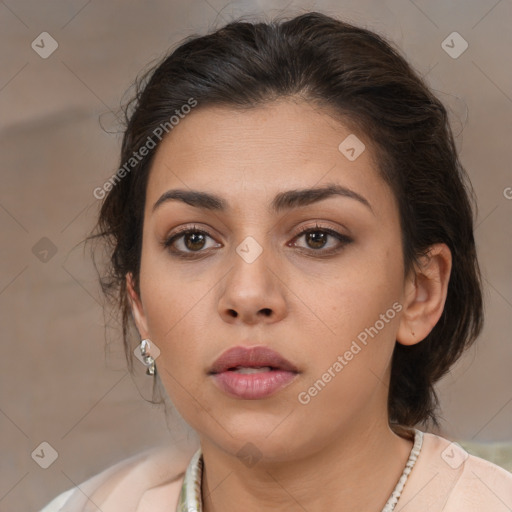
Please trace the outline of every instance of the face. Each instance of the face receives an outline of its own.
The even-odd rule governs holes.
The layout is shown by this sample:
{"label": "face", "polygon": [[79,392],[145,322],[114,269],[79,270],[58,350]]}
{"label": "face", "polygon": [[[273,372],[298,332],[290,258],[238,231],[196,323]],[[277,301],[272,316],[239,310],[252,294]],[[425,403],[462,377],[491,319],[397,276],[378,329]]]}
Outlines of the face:
{"label": "face", "polygon": [[[233,455],[249,440],[264,454],[277,460],[291,458],[293,453],[311,453],[343,436],[387,420],[387,395],[391,358],[400,321],[404,289],[402,249],[398,207],[392,192],[378,174],[369,140],[361,133],[354,134],[367,147],[355,160],[338,148],[352,132],[323,111],[301,102],[281,101],[244,112],[218,107],[198,108],[181,121],[159,147],[148,180],[145,209],[139,295],[133,309],[139,333],[158,346],[157,369],[171,400],[185,420],[198,432],[202,443],[212,443]],[[263,345],[275,350],[300,370],[283,388],[265,398],[247,399],[231,396],[217,386],[208,371],[224,350],[237,346]],[[213,194],[224,204],[224,209],[189,204],[177,198],[158,201],[166,192],[178,189]],[[302,196],[288,202],[282,198],[285,192],[324,188],[329,185],[346,193]]]}

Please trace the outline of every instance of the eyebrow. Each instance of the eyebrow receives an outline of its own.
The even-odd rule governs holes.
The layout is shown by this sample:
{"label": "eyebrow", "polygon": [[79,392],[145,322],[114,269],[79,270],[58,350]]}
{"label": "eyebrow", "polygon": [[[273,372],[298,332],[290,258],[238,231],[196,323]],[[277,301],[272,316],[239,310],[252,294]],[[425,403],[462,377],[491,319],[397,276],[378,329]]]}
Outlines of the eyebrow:
{"label": "eyebrow", "polygon": [[[276,194],[270,206],[271,212],[277,214],[283,211],[306,206],[326,199],[335,196],[340,196],[356,200],[364,205],[374,214],[372,207],[368,200],[361,195],[346,187],[334,183],[330,183],[321,187],[289,190]],[[229,205],[226,200],[219,196],[214,194],[196,190],[175,189],[164,192],[152,207],[153,212],[163,204],[170,201],[180,201],[194,207],[214,211],[226,212],[230,209]]]}

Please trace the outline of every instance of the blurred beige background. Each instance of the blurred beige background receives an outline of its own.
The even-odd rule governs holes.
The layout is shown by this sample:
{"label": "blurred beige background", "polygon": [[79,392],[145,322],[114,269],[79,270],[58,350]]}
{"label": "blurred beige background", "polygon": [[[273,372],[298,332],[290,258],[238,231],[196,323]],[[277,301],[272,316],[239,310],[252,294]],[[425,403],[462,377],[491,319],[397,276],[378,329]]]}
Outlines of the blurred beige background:
{"label": "blurred beige background", "polygon": [[[477,344],[441,383],[442,435],[454,440],[473,443],[512,443],[512,280],[512,145],[510,139],[512,124],[512,2],[508,0],[436,1],[418,0],[253,1],[195,0],[186,1],[8,0],[0,1],[0,146],[1,161],[0,218],[1,233],[0,304],[2,343],[0,382],[0,512],[36,511],[57,494],[120,460],[149,447],[171,442],[192,454],[197,439],[175,412],[166,420],[163,410],[144,401],[151,394],[141,364],[134,379],[127,373],[116,323],[102,311],[94,267],[80,243],[92,226],[99,205],[92,192],[116,171],[120,139],[115,114],[126,90],[140,71],[187,35],[200,34],[241,15],[266,13],[267,17],[318,10],[373,29],[394,41],[449,108],[462,159],[476,190],[479,206],[476,236],[486,289],[486,326]],[[48,32],[59,47],[44,59],[30,45],[43,32]],[[51,466],[43,470],[32,455],[46,441],[59,456]],[[455,38],[450,56],[441,43],[455,31],[469,44],[467,50],[454,58],[464,41]],[[488,453],[495,453],[497,445],[491,444]]]}

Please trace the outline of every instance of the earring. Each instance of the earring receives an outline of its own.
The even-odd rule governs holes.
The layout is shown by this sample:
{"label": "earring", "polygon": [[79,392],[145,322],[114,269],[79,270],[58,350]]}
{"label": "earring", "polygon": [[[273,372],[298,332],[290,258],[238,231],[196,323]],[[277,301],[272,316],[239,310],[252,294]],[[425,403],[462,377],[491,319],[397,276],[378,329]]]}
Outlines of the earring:
{"label": "earring", "polygon": [[145,339],[141,342],[140,346],[142,358],[147,368],[145,373],[148,375],[155,375],[155,361],[153,357],[148,353],[150,348],[150,339]]}

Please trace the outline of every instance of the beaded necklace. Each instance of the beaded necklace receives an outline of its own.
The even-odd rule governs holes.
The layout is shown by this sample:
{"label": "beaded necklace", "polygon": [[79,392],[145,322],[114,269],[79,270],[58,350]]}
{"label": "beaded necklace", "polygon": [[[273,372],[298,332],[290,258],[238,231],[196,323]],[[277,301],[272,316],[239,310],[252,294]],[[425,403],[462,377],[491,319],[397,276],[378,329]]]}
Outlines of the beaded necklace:
{"label": "beaded necklace", "polygon": [[[180,495],[176,512],[202,512],[201,486],[203,465],[203,459],[200,447],[193,456],[187,468]],[[400,477],[390,497],[381,512],[392,512],[395,508],[409,475],[414,467],[422,446],[424,433],[414,428],[414,444],[411,450],[408,460]]]}

